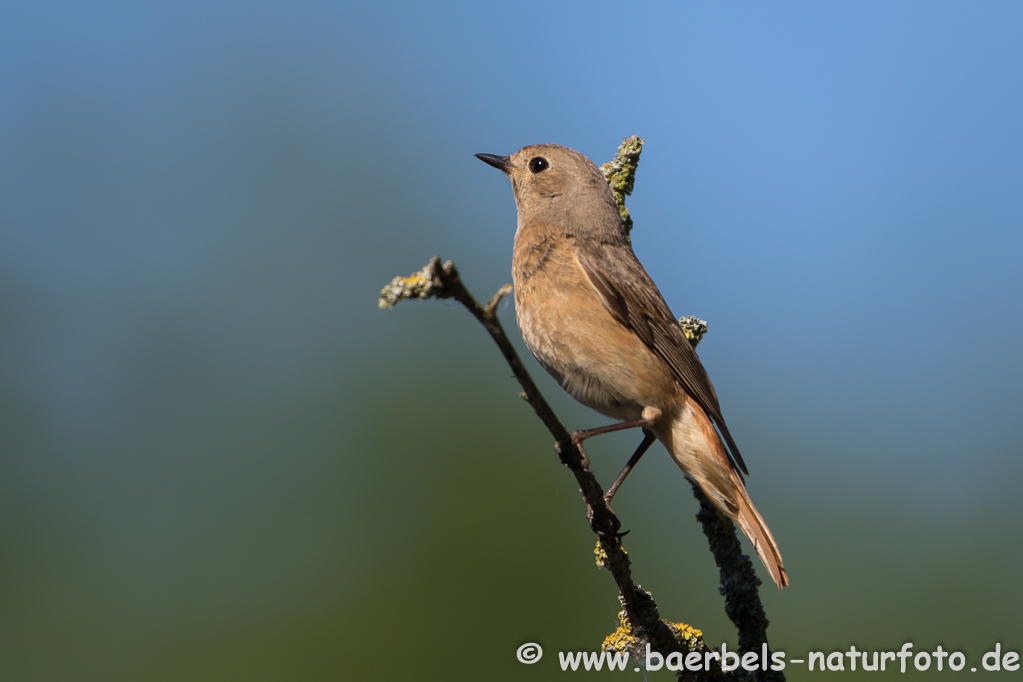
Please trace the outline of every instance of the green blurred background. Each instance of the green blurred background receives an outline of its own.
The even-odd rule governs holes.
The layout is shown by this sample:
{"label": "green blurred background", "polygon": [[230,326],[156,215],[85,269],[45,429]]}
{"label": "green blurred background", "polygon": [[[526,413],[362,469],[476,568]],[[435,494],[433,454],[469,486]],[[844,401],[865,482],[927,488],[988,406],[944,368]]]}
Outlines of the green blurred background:
{"label": "green blurred background", "polygon": [[[482,299],[508,281],[515,208],[506,179],[471,157],[544,141],[567,144],[602,162],[632,132],[648,139],[632,201],[635,248],[676,313],[710,320],[701,353],[752,473],[748,487],[782,547],[792,587],[763,590],[773,648],[790,653],[860,649],[962,650],[973,666],[995,644],[1023,651],[1021,393],[1023,158],[1023,9],[1018,3],[650,3],[628,9],[609,3],[99,3],[5,3],[0,13],[0,680],[501,680],[558,678],[557,650],[593,650],[616,625],[617,598],[610,576],[595,567],[580,497],[489,338],[457,304],[432,301],[376,310],[379,287],[422,266],[434,253],[456,260],[469,287]],[[616,499],[638,581],[653,592],[665,616],[703,629],[709,643],[734,642],[688,485],[658,445]],[[609,482],[638,439],[626,433],[587,445],[601,481]],[[571,429],[605,423],[561,393],[529,358],[549,397]],[[521,643],[540,642],[548,655],[529,668],[514,661]],[[820,677],[790,666],[789,680]]]}

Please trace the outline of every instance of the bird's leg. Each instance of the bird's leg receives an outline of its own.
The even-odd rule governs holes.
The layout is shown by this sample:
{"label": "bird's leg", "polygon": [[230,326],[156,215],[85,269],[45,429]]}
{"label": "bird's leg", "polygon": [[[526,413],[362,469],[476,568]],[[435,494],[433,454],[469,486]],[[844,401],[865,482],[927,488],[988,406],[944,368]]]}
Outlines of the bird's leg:
{"label": "bird's leg", "polygon": [[570,434],[572,439],[577,445],[586,439],[595,436],[632,428],[648,428],[653,426],[656,422],[660,420],[662,413],[658,408],[648,406],[643,409],[641,418],[617,423],[595,428],[575,431]]}
{"label": "bird's leg", "polygon": [[648,449],[655,439],[654,433],[644,428],[644,439],[611,485],[604,494],[605,503],[609,505],[616,492],[631,471]]}
{"label": "bird's leg", "polygon": [[627,476],[655,439],[655,434],[648,429],[654,425],[662,418],[662,412],[657,408],[648,406],[643,409],[641,418],[600,427],[572,432],[571,436],[576,445],[581,447],[581,442],[586,439],[595,436],[632,428],[642,428],[644,432],[644,439],[625,466],[605,493],[604,498],[609,507],[611,500]]}

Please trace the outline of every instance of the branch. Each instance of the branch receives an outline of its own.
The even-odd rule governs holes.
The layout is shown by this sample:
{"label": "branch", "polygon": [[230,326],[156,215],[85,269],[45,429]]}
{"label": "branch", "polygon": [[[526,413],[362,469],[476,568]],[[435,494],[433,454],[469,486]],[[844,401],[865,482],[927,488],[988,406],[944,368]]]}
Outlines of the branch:
{"label": "branch", "polygon": [[755,572],[750,557],[743,553],[733,523],[713,505],[696,483],[691,483],[695,495],[701,506],[697,516],[709,541],[711,551],[719,568],[721,586],[719,590],[726,600],[725,612],[738,630],[739,651],[757,651],[767,642],[766,629],[769,623],[759,598],[758,588],[761,583]]}
{"label": "branch", "polygon": [[639,159],[645,140],[634,135],[623,139],[615,158],[601,166],[601,170],[613,193],[616,201],[626,234],[630,233],[633,226],[633,220],[625,204],[625,197],[631,195],[634,187],[635,175]]}
{"label": "branch", "polygon": [[645,656],[647,642],[653,650],[664,654],[714,651],[702,641],[702,633],[687,626],[662,621],[652,596],[633,582],[629,558],[621,543],[621,523],[604,502],[604,492],[589,466],[589,461],[540,393],[511,343],[495,313],[497,304],[511,289],[510,285],[503,286],[486,305],[481,305],[465,287],[453,262],[443,263],[435,256],[426,267],[409,277],[397,277],[382,290],[378,305],[383,308],[390,307],[407,298],[452,298],[463,304],[487,330],[501,351],[523,389],[522,397],[529,403],[555,439],[555,448],[561,460],[573,473],[587,506],[587,515],[591,528],[598,535],[597,563],[609,571],[619,589],[623,611],[620,615],[620,627],[614,638],[613,649],[627,649],[641,661]]}
{"label": "branch", "polygon": [[[709,543],[711,551],[719,570],[720,587],[719,591],[725,599],[726,614],[738,630],[738,644],[740,652],[757,651],[765,658],[769,658],[766,633],[769,622],[759,597],[758,587],[763,583],[756,574],[750,557],[744,554],[733,523],[714,506],[697,484],[690,481],[694,495],[700,504],[700,509],[696,516]],[[691,316],[679,318],[679,324],[694,350],[708,330],[706,321]],[[783,682],[785,678],[782,671],[762,671],[757,680],[768,682]]]}
{"label": "branch", "polygon": [[[701,632],[687,625],[662,620],[651,594],[633,582],[630,561],[622,543],[621,522],[604,501],[604,492],[591,470],[586,456],[538,390],[496,316],[497,305],[513,288],[506,284],[483,306],[465,287],[453,262],[434,257],[424,268],[408,277],[396,277],[382,289],[378,307],[387,309],[406,299],[453,298],[462,304],[488,330],[523,389],[521,396],[529,403],[555,439],[555,448],[563,464],[573,472],[587,507],[587,518],[597,538],[597,565],[606,568],[615,580],[623,610],[619,614],[619,628],[603,643],[604,650],[627,651],[639,661],[644,661],[648,647],[661,655],[716,652],[704,642]],[[739,631],[739,651],[760,651],[766,644],[767,621],[757,591],[760,582],[748,557],[743,554],[733,526],[694,484],[694,492],[702,507],[696,518],[701,522],[720,572],[726,612]],[[627,231],[633,225],[623,200],[633,190],[636,166],[644,141],[635,135],[623,141],[615,160],[601,167],[614,193]],[[725,673],[718,667],[698,673],[682,672],[680,678],[694,680],[785,680],[782,672],[747,672],[741,669]],[[695,348],[707,330],[707,323],[692,316],[678,321]]]}
{"label": "branch", "polygon": [[[693,484],[694,495],[702,507],[696,516],[703,528],[719,571],[721,583],[719,590],[724,598],[726,613],[737,629],[740,652],[759,651],[767,643],[766,630],[768,623],[757,589],[762,582],[756,575],[750,558],[744,554],[732,522],[717,510],[698,486]],[[623,139],[613,160],[600,167],[613,192],[626,232],[632,231],[633,221],[624,201],[634,190],[636,170],[645,140],[634,135]],[[695,350],[708,329],[707,322],[692,316],[679,318],[680,327]],[[785,680],[781,672],[766,671],[758,680]]]}

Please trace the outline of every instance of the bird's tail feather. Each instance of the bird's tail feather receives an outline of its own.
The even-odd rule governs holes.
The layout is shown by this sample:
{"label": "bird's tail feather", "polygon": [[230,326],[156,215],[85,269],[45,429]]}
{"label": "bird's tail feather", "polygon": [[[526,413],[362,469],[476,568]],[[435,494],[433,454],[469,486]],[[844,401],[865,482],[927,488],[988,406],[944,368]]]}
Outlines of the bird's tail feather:
{"label": "bird's tail feather", "polygon": [[788,583],[788,578],[782,560],[778,546],[771,532],[749,497],[744,485],[736,472],[730,472],[734,482],[735,499],[738,509],[734,516],[723,510],[740,528],[750,541],[774,581],[779,588],[784,588]]}
{"label": "bird's tail feather", "polygon": [[733,467],[723,444],[710,419],[694,401],[687,400],[684,408],[671,421],[670,429],[658,430],[657,434],[686,476],[695,481],[718,509],[739,526],[751,543],[777,586],[782,589],[789,583],[778,546],[767,525],[753,504],[738,471]]}

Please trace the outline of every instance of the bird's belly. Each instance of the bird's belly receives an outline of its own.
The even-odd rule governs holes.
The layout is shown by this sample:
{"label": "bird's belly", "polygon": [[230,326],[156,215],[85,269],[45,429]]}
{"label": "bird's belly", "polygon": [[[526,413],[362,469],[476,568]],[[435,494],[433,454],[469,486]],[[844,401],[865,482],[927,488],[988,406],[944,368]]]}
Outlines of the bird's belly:
{"label": "bird's belly", "polygon": [[612,418],[625,421],[640,418],[643,408],[649,406],[667,411],[665,403],[678,392],[669,366],[636,336],[613,318],[593,295],[576,296],[565,287],[549,291],[543,296],[520,296],[516,286],[516,316],[519,328],[526,345],[544,368],[578,401]]}

